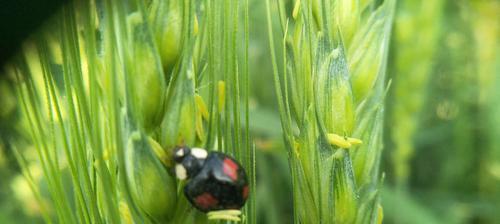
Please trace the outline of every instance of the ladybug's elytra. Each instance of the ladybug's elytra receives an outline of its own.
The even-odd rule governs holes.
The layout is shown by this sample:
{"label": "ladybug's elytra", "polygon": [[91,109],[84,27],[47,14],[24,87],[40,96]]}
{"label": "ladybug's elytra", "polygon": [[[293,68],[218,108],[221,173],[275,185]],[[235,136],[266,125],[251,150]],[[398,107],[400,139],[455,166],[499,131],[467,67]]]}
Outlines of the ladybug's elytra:
{"label": "ladybug's elytra", "polygon": [[212,152],[208,153],[205,149],[197,148],[190,148],[184,146],[176,149],[173,156],[175,164],[175,173],[177,177],[182,180],[188,180],[184,190],[185,195],[194,207],[203,212],[208,212],[221,210],[240,209],[245,203],[248,197],[249,192],[247,176],[243,167],[233,158],[225,154],[218,152]]}

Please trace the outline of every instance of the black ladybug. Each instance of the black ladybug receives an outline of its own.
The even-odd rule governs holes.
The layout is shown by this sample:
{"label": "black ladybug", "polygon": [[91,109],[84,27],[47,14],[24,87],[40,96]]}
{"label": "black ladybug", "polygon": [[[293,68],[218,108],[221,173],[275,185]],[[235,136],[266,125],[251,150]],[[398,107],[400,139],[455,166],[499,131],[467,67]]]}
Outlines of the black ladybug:
{"label": "black ladybug", "polygon": [[208,212],[220,210],[239,209],[244,205],[249,195],[248,180],[244,169],[235,159],[225,154],[218,152],[212,152],[208,153],[205,149],[197,148],[181,147],[176,149],[173,156],[175,164],[175,173],[177,177],[182,180],[187,179],[188,181],[184,189],[185,195],[192,205],[203,212]]}

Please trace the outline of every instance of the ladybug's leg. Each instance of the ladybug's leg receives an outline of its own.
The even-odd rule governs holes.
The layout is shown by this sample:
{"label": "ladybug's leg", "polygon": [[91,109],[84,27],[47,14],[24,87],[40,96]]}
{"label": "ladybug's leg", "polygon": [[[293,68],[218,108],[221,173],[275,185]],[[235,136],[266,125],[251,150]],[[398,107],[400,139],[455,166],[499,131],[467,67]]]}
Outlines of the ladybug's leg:
{"label": "ladybug's leg", "polygon": [[207,215],[209,220],[221,220],[234,221],[238,222],[241,221],[240,215],[241,217],[241,211],[239,210],[233,209],[231,210],[220,210],[208,212]]}

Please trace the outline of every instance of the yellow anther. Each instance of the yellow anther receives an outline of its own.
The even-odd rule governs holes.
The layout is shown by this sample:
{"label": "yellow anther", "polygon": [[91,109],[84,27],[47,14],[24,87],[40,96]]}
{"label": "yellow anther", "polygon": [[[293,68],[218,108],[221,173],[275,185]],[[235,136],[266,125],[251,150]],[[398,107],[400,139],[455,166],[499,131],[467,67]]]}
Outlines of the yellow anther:
{"label": "yellow anther", "polygon": [[196,115],[195,130],[197,135],[200,140],[206,139],[205,138],[205,133],[203,127],[202,118],[203,117],[198,115],[197,117]]}
{"label": "yellow anther", "polygon": [[221,210],[219,211],[212,211],[207,213],[208,219],[211,220],[223,220],[239,222],[241,221],[240,215],[241,217],[241,211],[239,210]]}
{"label": "yellow anther", "polygon": [[119,204],[119,211],[122,223],[129,224],[133,224],[133,221],[132,216],[130,210],[128,206],[124,201],[120,201]]}
{"label": "yellow anther", "polygon": [[[106,162],[108,161],[110,156],[109,154],[109,150],[105,149],[103,152],[103,161]],[[94,162],[94,166],[97,167],[99,164],[99,160],[95,160]]]}
{"label": "yellow anther", "polygon": [[362,140],[355,138],[348,137],[347,140],[352,146],[354,146],[362,144]]}
{"label": "yellow anther", "polygon": [[331,133],[328,133],[327,135],[327,139],[330,144],[335,145],[341,148],[349,148],[353,145],[348,141],[348,139],[339,135]]}
{"label": "yellow anther", "polygon": [[108,161],[110,156],[109,150],[104,150],[103,155],[103,159],[104,161]]}
{"label": "yellow anther", "polygon": [[296,154],[298,158],[300,155],[299,153],[300,143],[296,141],[293,142],[294,146],[293,144],[295,154]]}
{"label": "yellow anther", "polygon": [[209,119],[209,115],[207,107],[203,99],[200,95],[196,94],[195,95],[195,100],[199,111],[204,119],[207,120]]}
{"label": "yellow anther", "polygon": [[218,106],[219,112],[223,111],[225,104],[225,82],[223,81],[218,81]]}
{"label": "yellow anther", "polygon": [[335,145],[341,148],[345,148],[346,149],[357,145],[362,144],[362,141],[360,139],[348,137],[344,137],[333,133],[328,133],[327,135],[327,139],[330,144]]}
{"label": "yellow anther", "polygon": [[194,19],[194,23],[193,32],[195,36],[198,34],[199,26],[197,16],[195,16]]}
{"label": "yellow anther", "polygon": [[300,0],[297,0],[295,3],[294,8],[292,14],[293,19],[297,19],[298,13],[299,13],[300,5]]}
{"label": "yellow anther", "polygon": [[377,222],[378,224],[382,224],[384,215],[383,214],[383,207],[379,204],[376,206],[378,207],[377,210]]}
{"label": "yellow anther", "polygon": [[161,162],[163,164],[168,167],[172,166],[171,161],[171,160],[168,155],[165,151],[161,146],[160,144],[150,137],[148,137],[148,141],[155,154]]}

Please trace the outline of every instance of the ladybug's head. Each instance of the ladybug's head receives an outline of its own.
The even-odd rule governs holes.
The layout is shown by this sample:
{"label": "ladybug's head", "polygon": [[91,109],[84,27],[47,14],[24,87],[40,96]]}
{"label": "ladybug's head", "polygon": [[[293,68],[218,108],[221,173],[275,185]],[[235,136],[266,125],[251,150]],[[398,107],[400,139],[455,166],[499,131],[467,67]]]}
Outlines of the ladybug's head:
{"label": "ladybug's head", "polygon": [[183,179],[188,179],[196,175],[201,169],[207,156],[208,156],[208,152],[204,149],[198,148],[191,148],[185,146],[179,147],[174,151],[173,159],[175,163],[175,173],[178,179],[185,180]]}

